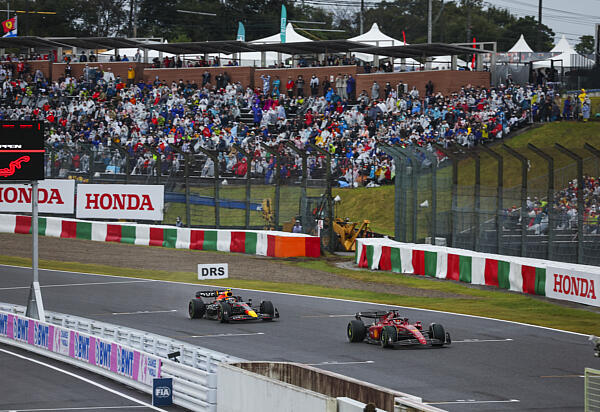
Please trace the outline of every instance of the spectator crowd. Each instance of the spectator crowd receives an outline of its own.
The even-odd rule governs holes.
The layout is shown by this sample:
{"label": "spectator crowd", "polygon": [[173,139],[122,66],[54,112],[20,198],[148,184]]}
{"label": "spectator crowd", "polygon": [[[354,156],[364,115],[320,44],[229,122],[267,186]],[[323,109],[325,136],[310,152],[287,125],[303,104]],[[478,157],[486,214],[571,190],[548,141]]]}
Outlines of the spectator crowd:
{"label": "spectator crowd", "polygon": [[[454,143],[471,147],[505,137],[514,130],[534,121],[553,121],[561,118],[559,97],[551,87],[508,85],[489,89],[468,85],[447,96],[435,90],[435,84],[428,82],[423,96],[415,87],[406,91],[389,83],[380,86],[376,81],[369,90],[356,91],[356,80],[351,76],[279,78],[264,75],[260,86],[254,89],[231,80],[225,71],[213,77],[207,70],[200,84],[186,80],[169,83],[157,78],[151,82],[135,82],[133,72],[124,80],[110,72],[86,67],[83,76],[74,78],[67,64],[64,77],[52,82],[39,71],[32,72],[13,65],[4,65],[0,70],[1,98],[0,117],[5,120],[42,120],[46,122],[47,142],[56,154],[48,157],[48,173],[88,172],[93,165],[94,171],[114,173],[153,174],[160,163],[160,174],[181,173],[182,151],[201,155],[193,168],[202,176],[215,176],[215,166],[210,157],[202,156],[202,149],[218,151],[220,174],[244,177],[248,169],[246,158],[235,148],[234,143],[252,154],[251,176],[265,178],[266,183],[274,179],[275,159],[260,143],[274,147],[282,157],[281,179],[285,181],[301,175],[301,159],[283,143],[291,142],[299,149],[313,153],[309,158],[309,176],[315,178],[325,175],[325,159],[308,146],[314,144],[328,151],[332,158],[332,172],[340,186],[374,185],[390,182],[395,174],[393,160],[380,149],[382,143],[426,148],[439,163],[444,157],[432,145]],[[567,118],[583,113],[573,105]]]}

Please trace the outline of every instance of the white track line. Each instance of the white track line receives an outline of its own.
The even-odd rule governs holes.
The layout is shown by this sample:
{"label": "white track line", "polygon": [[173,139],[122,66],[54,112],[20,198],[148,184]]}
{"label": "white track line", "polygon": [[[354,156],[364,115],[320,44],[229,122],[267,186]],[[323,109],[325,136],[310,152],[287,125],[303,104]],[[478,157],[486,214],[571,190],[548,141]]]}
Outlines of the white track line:
{"label": "white track line", "polygon": [[[580,333],[553,328],[519,322],[481,316],[429,309],[419,308],[377,303],[373,302],[352,300],[336,298],[296,294],[291,293],[267,291],[254,289],[236,288],[231,289],[272,294],[301,297],[307,297],[316,299],[347,302],[361,304],[369,304],[373,305],[421,311],[435,313],[439,313],[470,318],[489,320],[523,326],[537,328],[557,332],[565,333],[578,336],[589,337],[589,335]],[[99,274],[61,270],[45,269],[40,269],[40,271],[49,271],[63,273],[67,273],[118,278],[139,279],[141,278],[133,278],[126,276],[120,276]],[[161,282],[165,283],[203,287],[204,286],[222,288],[226,286],[221,285],[217,286],[213,285],[171,281],[162,280],[144,279],[147,281]],[[0,266],[26,269],[29,267],[21,266],[0,264]]]}
{"label": "white track line", "polygon": [[472,343],[491,342],[504,342],[513,341],[513,339],[509,338],[505,338],[507,339],[474,339],[456,340],[452,340],[452,343]]}
{"label": "white track line", "polygon": [[0,353],[1,352],[17,357],[21,359],[26,360],[62,373],[97,387],[106,391],[122,397],[140,405],[158,411],[167,412],[163,409],[159,408],[113,389],[76,374],[60,368],[35,359],[24,356],[4,349],[0,349]]}
{"label": "white track line", "polygon": [[335,361],[316,363],[309,363],[305,365],[314,366],[319,366],[338,365],[359,364],[371,364],[375,362],[370,360],[368,361],[350,361],[346,362],[340,361],[339,362]]}
{"label": "white track line", "polygon": [[97,410],[101,410],[120,409],[120,410],[127,409],[132,409],[145,408],[145,406],[135,405],[130,406],[106,406],[84,407],[60,408],[50,408],[38,409],[20,409],[0,410],[0,412],[29,412],[62,411],[84,411],[89,410],[93,411]]}
{"label": "white track line", "polygon": [[517,403],[521,401],[516,399],[504,400],[480,400],[482,401],[468,399],[470,400],[442,401],[444,402],[424,402],[425,404],[429,405],[433,405],[456,404],[477,404],[498,403]]}
{"label": "white track line", "polygon": [[147,311],[149,310],[144,311],[124,312],[114,312],[110,314],[114,315],[126,315],[147,314],[168,313],[177,312],[177,309],[173,309],[171,310],[161,310]]}
{"label": "white track line", "polygon": [[226,337],[245,336],[249,336],[262,335],[266,334],[263,332],[257,332],[255,333],[229,333],[217,334],[195,335],[188,336],[191,338],[203,338],[222,337]]}
{"label": "white track line", "polygon": [[[143,283],[154,282],[154,280],[140,280],[136,281],[126,281],[104,282],[77,283],[67,284],[41,285],[40,288],[66,287],[77,286],[100,285],[124,284],[139,283]],[[10,287],[0,288],[0,290],[10,290],[25,289],[29,289],[31,286],[24,286],[20,287]]]}

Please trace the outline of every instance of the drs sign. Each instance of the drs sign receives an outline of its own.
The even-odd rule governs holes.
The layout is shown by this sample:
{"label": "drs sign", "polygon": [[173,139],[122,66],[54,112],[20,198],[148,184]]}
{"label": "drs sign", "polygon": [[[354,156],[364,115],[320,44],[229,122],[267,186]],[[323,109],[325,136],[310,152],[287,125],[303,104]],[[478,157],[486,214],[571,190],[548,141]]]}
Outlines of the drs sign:
{"label": "drs sign", "polygon": [[198,264],[198,280],[205,280],[224,279],[228,278],[228,264],[224,263],[220,264]]}

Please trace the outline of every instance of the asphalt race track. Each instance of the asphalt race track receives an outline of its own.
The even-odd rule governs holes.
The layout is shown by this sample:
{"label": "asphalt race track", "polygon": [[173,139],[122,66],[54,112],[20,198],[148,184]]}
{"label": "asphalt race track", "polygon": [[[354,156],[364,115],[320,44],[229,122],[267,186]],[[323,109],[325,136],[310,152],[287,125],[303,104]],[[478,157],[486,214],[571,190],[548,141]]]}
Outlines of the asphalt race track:
{"label": "asphalt race track", "polygon": [[[152,411],[151,396],[85,370],[8,345],[0,344],[0,385],[2,389],[0,397],[0,411],[64,411],[68,410],[87,411]],[[171,411],[184,411],[175,406],[164,409]]]}
{"label": "asphalt race track", "polygon": [[[40,277],[44,306],[48,310],[76,315],[145,330],[224,352],[250,360],[291,361],[304,363],[422,397],[425,401],[450,411],[529,411],[533,410],[580,411],[584,406],[583,368],[599,366],[586,336],[488,319],[402,308],[403,313],[412,320],[421,320],[426,325],[432,322],[442,323],[452,336],[453,344],[446,348],[408,348],[384,349],[374,345],[348,343],[345,334],[346,325],[356,311],[383,309],[380,305],[262,292],[233,290],[244,298],[272,300],[281,313],[281,320],[272,323],[262,322],[224,325],[214,321],[187,319],[187,303],[197,290],[210,289],[192,285],[105,276],[41,270]],[[0,266],[0,302],[25,305],[31,278],[31,269]],[[33,368],[30,373],[33,382],[35,374]],[[65,397],[71,391],[65,386]]]}

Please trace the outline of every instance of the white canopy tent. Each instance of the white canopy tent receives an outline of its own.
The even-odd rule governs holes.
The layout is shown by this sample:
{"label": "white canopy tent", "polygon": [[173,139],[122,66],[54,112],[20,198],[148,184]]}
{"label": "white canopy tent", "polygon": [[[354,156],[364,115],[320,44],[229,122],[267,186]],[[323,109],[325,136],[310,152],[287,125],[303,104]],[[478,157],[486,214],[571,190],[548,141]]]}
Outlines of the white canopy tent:
{"label": "white canopy tent", "polygon": [[[437,56],[432,59],[431,66],[432,69],[443,70],[451,70],[451,65],[452,57],[449,55],[445,56]],[[457,67],[467,67],[467,62],[461,59],[457,59]]]}
{"label": "white canopy tent", "polygon": [[[393,38],[387,35],[380,30],[377,23],[373,23],[369,31],[349,39],[348,40],[378,47],[395,46],[401,46],[407,44],[402,41]],[[354,52],[355,57],[361,60],[370,62],[374,62],[374,55],[364,53]],[[406,58],[405,61],[407,66],[420,66],[420,63],[416,60],[412,58]],[[394,63],[396,67],[401,63],[401,59],[395,59]],[[379,56],[379,58],[384,58],[387,56]]]}
{"label": "white canopy tent", "polygon": [[525,39],[523,34],[522,33],[520,37],[518,40],[513,46],[512,48],[508,50],[508,53],[533,53],[533,51],[527,43]]}
{"label": "white canopy tent", "polygon": [[559,41],[550,52],[555,53],[561,53],[574,51],[574,50],[569,43],[566,38],[564,34]]}
{"label": "white canopy tent", "polygon": [[570,68],[585,67],[590,67],[594,65],[594,61],[578,54],[574,49],[570,51],[566,51],[552,58],[541,61],[533,62],[533,69],[543,68],[547,68],[551,67],[553,60],[554,64],[554,68],[558,69],[563,68],[572,69]]}
{"label": "white canopy tent", "polygon": [[[261,52],[241,52],[241,65],[246,66],[260,66],[261,62]],[[291,23],[288,23],[286,27],[286,43],[303,42],[309,42],[313,40],[296,33]],[[281,43],[280,32],[271,36],[251,41],[250,43],[262,44],[275,43]],[[277,63],[278,59],[278,52],[265,52],[266,56],[266,60],[265,62],[267,66]],[[285,54],[281,54],[281,59],[284,60],[292,56]]]}

